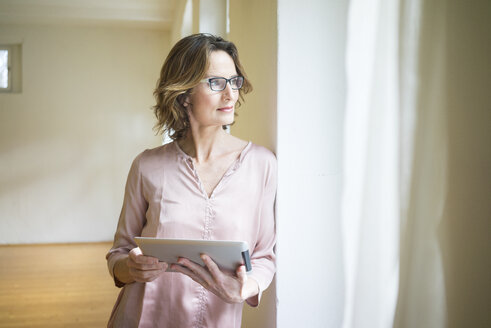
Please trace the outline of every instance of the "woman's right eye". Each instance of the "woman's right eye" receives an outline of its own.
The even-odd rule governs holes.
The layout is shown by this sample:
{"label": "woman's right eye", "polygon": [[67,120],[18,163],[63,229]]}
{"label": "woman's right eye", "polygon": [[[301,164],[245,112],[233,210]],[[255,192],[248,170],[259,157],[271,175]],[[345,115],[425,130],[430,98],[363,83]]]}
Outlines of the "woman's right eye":
{"label": "woman's right eye", "polygon": [[209,82],[210,82],[210,86],[213,87],[220,87],[221,85],[221,80],[219,79],[210,79]]}

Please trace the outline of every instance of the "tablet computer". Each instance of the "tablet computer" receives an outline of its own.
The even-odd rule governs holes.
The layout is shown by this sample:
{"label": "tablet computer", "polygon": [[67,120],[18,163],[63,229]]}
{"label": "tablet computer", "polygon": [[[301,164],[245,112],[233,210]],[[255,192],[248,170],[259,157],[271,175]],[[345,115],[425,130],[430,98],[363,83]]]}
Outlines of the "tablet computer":
{"label": "tablet computer", "polygon": [[160,260],[169,264],[176,263],[179,257],[184,257],[201,265],[205,265],[199,255],[206,254],[211,257],[218,266],[222,269],[229,270],[235,272],[239,265],[245,265],[246,272],[250,272],[252,269],[250,261],[249,248],[247,242],[241,241],[225,241],[207,240],[185,239],[170,239],[146,237],[134,237],[135,241],[142,251],[144,255],[156,257]]}

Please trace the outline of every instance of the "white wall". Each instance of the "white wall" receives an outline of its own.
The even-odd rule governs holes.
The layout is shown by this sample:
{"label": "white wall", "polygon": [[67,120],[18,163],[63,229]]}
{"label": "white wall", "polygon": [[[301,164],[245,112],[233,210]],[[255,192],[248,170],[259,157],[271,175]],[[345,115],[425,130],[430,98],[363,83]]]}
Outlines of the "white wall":
{"label": "white wall", "polygon": [[341,163],[342,128],[345,92],[344,63],[347,11],[348,0],[330,1],[314,0],[310,1],[278,0],[278,95],[277,154],[279,165],[278,208],[278,227],[277,320],[277,327],[340,327],[342,318],[343,288],[340,229]]}
{"label": "white wall", "polygon": [[161,140],[152,131],[154,120],[150,107],[154,104],[152,93],[168,48],[169,36],[167,32],[139,29],[90,27],[1,25],[0,30],[0,41],[4,38],[23,40],[23,86],[21,94],[0,94],[0,243],[28,243],[93,241],[112,240],[122,202],[125,179],[132,160],[136,154],[146,148],[158,145]]}

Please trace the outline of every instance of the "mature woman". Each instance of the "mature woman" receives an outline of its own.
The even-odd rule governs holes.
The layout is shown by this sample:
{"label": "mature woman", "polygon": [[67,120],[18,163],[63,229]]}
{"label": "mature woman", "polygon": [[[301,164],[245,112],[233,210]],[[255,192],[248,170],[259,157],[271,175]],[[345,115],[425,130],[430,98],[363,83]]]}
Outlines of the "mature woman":
{"label": "mature woman", "polygon": [[[122,288],[112,313],[108,327],[240,327],[243,301],[257,307],[262,292],[271,283],[275,270],[275,257],[273,249],[275,243],[274,210],[276,187],[276,158],[266,149],[228,134],[223,128],[234,122],[236,102],[252,89],[239,60],[235,44],[209,34],[195,34],[182,39],[173,47],[162,68],[159,83],[154,93],[157,101],[154,110],[158,121],[156,127],[159,132],[167,132],[174,142],[142,152],[133,162],[128,177],[123,205],[113,245],[107,256],[109,270],[117,286]],[[179,259],[179,265],[160,262],[155,258],[144,256],[133,240],[134,236],[215,240],[239,240],[248,242],[251,253],[252,273],[246,274],[244,266],[239,266],[235,272],[221,271],[209,256],[203,255],[204,267],[184,258]]]}

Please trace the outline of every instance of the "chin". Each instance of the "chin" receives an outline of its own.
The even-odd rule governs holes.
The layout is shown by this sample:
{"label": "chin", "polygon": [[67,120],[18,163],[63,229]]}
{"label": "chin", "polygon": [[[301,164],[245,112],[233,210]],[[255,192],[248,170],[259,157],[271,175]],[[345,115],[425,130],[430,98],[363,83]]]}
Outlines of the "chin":
{"label": "chin", "polygon": [[219,120],[219,124],[222,125],[229,125],[233,123],[234,123],[235,119],[234,113],[233,112],[231,113],[225,117],[223,117]]}
{"label": "chin", "polygon": [[225,125],[229,125],[234,123],[235,119],[235,116],[233,115],[231,115],[230,119],[227,119]]}
{"label": "chin", "polygon": [[235,122],[233,121],[229,121],[225,122],[225,121],[221,123],[218,125],[222,127],[227,126],[229,126],[233,124]]}

